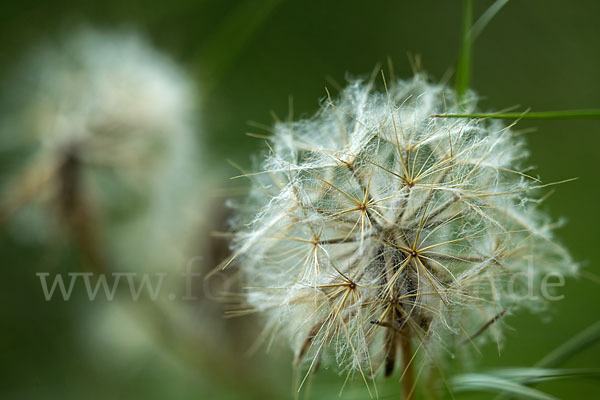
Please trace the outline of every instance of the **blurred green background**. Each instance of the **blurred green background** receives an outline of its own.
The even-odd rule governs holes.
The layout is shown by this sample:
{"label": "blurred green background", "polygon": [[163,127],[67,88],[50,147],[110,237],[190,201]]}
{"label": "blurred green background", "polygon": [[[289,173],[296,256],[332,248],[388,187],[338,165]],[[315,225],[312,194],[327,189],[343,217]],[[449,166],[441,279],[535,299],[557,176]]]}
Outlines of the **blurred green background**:
{"label": "blurred green background", "polygon": [[[7,81],[29,50],[83,24],[104,29],[133,28],[145,34],[158,49],[166,53],[184,67],[196,84],[201,101],[197,111],[201,127],[197,132],[206,174],[214,173],[213,192],[233,187],[227,177],[237,173],[225,159],[250,167],[250,155],[264,146],[260,140],[246,136],[249,121],[272,124],[271,111],[284,118],[288,114],[288,97],[292,95],[295,118],[312,114],[331,83],[370,73],[377,63],[392,58],[396,77],[412,76],[407,53],[421,56],[422,66],[435,81],[453,69],[459,50],[461,2],[449,1],[230,1],[230,0],[163,1],[113,0],[90,2],[5,0],[0,7],[0,77]],[[37,271],[78,271],[78,257],[18,241],[4,227],[0,232],[2,262],[0,397],[9,399],[293,398],[292,356],[284,343],[266,357],[262,349],[252,358],[246,352],[260,330],[250,321],[221,320],[223,305],[185,305],[207,332],[215,334],[208,344],[196,341],[182,342],[181,335],[166,327],[157,335],[148,332],[143,319],[131,318],[127,309],[120,320],[105,323],[105,332],[88,321],[102,318],[99,304],[91,304],[83,294],[70,302],[43,300]],[[472,87],[482,96],[482,108],[491,112],[518,104],[538,111],[600,107],[600,2],[554,0],[509,1],[474,44]],[[545,205],[555,219],[567,218],[558,235],[585,272],[577,279],[569,279],[560,292],[566,296],[542,316],[523,312],[507,317],[510,328],[500,356],[492,343],[476,357],[481,366],[530,366],[571,336],[600,319],[600,253],[596,253],[600,236],[598,149],[600,148],[600,121],[522,121],[518,127],[538,129],[526,135],[531,152],[530,163],[546,182],[579,177],[579,180],[558,186]],[[600,398],[600,386],[594,381],[558,381],[538,386],[559,398]],[[334,398],[345,380],[333,371],[321,371],[312,382],[309,398]],[[564,366],[600,368],[600,346],[596,345],[571,360]],[[114,322],[127,340],[130,353],[106,343]],[[397,377],[390,382],[379,381],[381,398],[395,398]],[[359,381],[349,385],[342,398],[365,398],[367,395]],[[474,0],[476,17],[494,2]],[[217,195],[212,204],[219,204],[225,200]],[[193,324],[188,335],[195,338]]]}

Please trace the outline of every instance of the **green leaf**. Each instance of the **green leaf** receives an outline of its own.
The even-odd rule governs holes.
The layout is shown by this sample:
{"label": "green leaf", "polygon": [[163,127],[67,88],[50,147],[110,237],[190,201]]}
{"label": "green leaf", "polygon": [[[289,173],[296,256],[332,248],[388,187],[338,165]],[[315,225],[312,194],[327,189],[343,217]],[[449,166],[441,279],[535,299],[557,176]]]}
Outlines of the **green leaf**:
{"label": "green leaf", "polygon": [[536,364],[535,366],[544,368],[556,366],[562,363],[576,354],[600,341],[600,321],[593,324],[556,348]]}
{"label": "green leaf", "polygon": [[567,379],[592,378],[596,378],[600,377],[600,369],[581,368],[563,369],[519,367],[514,368],[505,368],[491,371],[490,374],[495,376],[525,384],[529,384],[539,382],[552,380]]}
{"label": "green leaf", "polygon": [[469,391],[482,391],[496,393],[506,393],[521,398],[541,400],[556,400],[556,398],[543,392],[512,381],[508,379],[487,374],[475,373],[459,375],[453,378],[450,383],[453,390],[458,392]]}
{"label": "green leaf", "polygon": [[558,111],[536,112],[510,113],[485,113],[463,114],[438,114],[432,115],[432,117],[439,118],[479,118],[502,119],[600,119],[600,109],[590,109],[588,110],[574,110]]}

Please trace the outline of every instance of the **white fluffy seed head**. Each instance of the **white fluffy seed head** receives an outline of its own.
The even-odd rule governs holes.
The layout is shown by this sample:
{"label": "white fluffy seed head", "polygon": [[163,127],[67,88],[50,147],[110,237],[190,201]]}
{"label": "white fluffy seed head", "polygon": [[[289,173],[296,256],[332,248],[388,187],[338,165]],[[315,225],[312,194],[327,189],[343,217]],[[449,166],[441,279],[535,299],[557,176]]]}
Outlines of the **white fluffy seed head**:
{"label": "white fluffy seed head", "polygon": [[[432,356],[434,346],[449,349],[519,302],[530,281],[536,294],[543,276],[548,272],[573,273],[577,270],[568,253],[553,240],[549,219],[538,209],[539,202],[532,195],[543,184],[522,172],[521,162],[528,155],[522,139],[499,121],[432,118],[433,114],[458,111],[456,94],[440,85],[428,83],[423,75],[410,80],[396,80],[383,92],[362,81],[352,82],[336,100],[325,100],[316,116],[299,122],[278,123],[260,172],[251,176],[252,188],[249,200],[240,207],[233,246],[248,291],[247,300],[251,306],[267,314],[270,328],[287,333],[298,357],[313,366],[321,355],[334,354],[337,365],[343,370],[357,370],[372,375],[395,359],[396,341],[404,337],[413,342],[423,342],[425,358]],[[473,95],[461,104],[461,111],[475,111],[475,99]]]}
{"label": "white fluffy seed head", "polygon": [[131,31],[111,31],[79,28],[55,42],[39,45],[22,64],[2,97],[4,118],[0,121],[0,148],[3,152],[23,155],[2,178],[7,181],[4,187],[2,212],[19,210],[15,226],[23,238],[39,235],[42,240],[53,238],[55,231],[48,222],[55,222],[57,200],[68,185],[63,176],[70,160],[77,166],[74,179],[78,196],[101,214],[97,216],[103,226],[94,228],[108,230],[111,246],[132,265],[160,264],[157,260],[173,264],[172,254],[182,255],[181,246],[190,230],[192,202],[197,202],[198,171],[196,147],[195,92],[193,83],[169,57],[151,46],[143,36]]}
{"label": "white fluffy seed head", "polygon": [[178,135],[189,126],[191,109],[194,101],[190,85],[181,72],[167,57],[150,47],[142,37],[133,33],[116,33],[91,30],[73,32],[68,39],[53,45],[46,45],[33,52],[18,77],[20,86],[12,91],[13,102],[21,106],[7,122],[5,129],[15,128],[13,135],[5,135],[19,144],[28,142],[46,152],[60,152],[73,147],[79,147],[79,156],[84,162],[116,169],[122,174],[130,174],[133,182],[140,179],[146,181]]}

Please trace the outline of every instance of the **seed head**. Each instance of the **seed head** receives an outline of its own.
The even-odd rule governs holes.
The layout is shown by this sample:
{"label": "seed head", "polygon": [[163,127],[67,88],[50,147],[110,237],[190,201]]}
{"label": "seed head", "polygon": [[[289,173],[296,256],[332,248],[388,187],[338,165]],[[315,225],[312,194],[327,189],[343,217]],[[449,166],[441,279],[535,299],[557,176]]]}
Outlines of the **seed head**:
{"label": "seed head", "polygon": [[[8,154],[21,156],[2,177],[6,182],[1,198],[0,218],[16,215],[16,226],[28,239],[41,233],[43,241],[53,238],[55,230],[49,228],[60,210],[69,225],[93,225],[94,230],[111,230],[104,235],[113,242],[110,247],[136,265],[153,262],[167,254],[180,253],[181,233],[186,232],[190,206],[191,188],[197,185],[193,137],[195,128],[193,115],[195,99],[193,86],[179,67],[165,55],[156,50],[138,33],[80,29],[53,43],[47,43],[36,48],[21,65],[12,85],[5,91],[2,100],[4,117],[0,123],[0,149]],[[147,252],[153,255],[145,259]]]}
{"label": "seed head", "polygon": [[[269,328],[289,335],[298,361],[306,361],[313,369],[322,355],[334,355],[335,363],[343,370],[358,371],[365,377],[383,369],[391,374],[397,350],[405,353],[419,342],[423,358],[430,360],[441,347],[446,352],[508,309],[513,310],[522,293],[523,276],[532,260],[534,289],[546,272],[572,273],[577,269],[566,251],[553,240],[549,220],[539,209],[533,193],[544,184],[523,172],[521,163],[528,154],[523,142],[511,128],[497,121],[431,118],[434,114],[459,111],[455,93],[418,75],[412,80],[397,80],[380,92],[361,80],[352,82],[335,101],[328,97],[315,117],[301,121],[276,124],[260,172],[250,175],[252,187],[250,198],[240,209],[233,246],[248,290],[247,300],[251,306],[267,315]],[[475,99],[472,93],[460,105],[469,112],[475,111]]]}

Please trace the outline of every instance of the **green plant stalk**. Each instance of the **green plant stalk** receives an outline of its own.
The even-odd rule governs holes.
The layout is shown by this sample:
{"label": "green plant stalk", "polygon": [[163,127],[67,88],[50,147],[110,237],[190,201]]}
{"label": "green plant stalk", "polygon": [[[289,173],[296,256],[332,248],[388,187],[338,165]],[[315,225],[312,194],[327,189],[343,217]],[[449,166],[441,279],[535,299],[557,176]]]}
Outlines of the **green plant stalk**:
{"label": "green plant stalk", "polygon": [[472,0],[463,0],[463,18],[462,23],[461,46],[460,54],[457,67],[456,82],[456,89],[459,99],[463,98],[463,97],[470,85],[471,66],[472,48],[472,38],[471,34],[472,16]]}
{"label": "green plant stalk", "polygon": [[463,114],[438,114],[432,115],[432,117],[439,118],[479,118],[502,119],[571,119],[600,119],[600,109],[590,109],[588,110],[578,110],[556,111],[521,113],[485,113]]}

